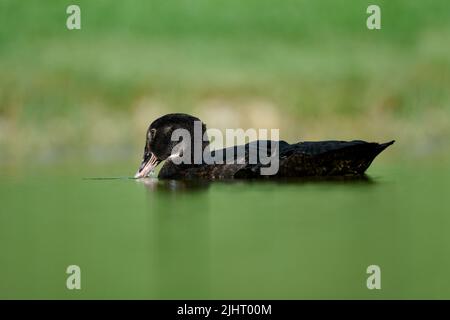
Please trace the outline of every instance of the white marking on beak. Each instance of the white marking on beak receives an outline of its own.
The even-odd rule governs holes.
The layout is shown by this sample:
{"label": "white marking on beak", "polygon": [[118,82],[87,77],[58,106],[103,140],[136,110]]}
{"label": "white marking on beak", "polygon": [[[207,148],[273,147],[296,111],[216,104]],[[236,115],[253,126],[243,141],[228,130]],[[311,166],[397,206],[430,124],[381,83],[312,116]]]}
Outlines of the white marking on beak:
{"label": "white marking on beak", "polygon": [[151,157],[142,169],[138,170],[135,175],[134,178],[138,179],[139,178],[143,178],[149,175],[155,168],[159,161],[158,160],[156,156],[152,153]]}

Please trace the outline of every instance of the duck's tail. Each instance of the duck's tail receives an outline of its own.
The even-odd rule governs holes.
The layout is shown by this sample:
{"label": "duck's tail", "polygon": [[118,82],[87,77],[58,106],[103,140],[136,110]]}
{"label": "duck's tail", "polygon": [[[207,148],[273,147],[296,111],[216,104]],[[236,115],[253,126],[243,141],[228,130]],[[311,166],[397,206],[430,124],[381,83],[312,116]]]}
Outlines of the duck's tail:
{"label": "duck's tail", "polygon": [[384,150],[391,145],[395,143],[395,140],[391,140],[391,141],[385,143],[379,144],[378,150],[376,151],[379,151],[375,154],[377,155],[383,151]]}
{"label": "duck's tail", "polygon": [[282,163],[280,167],[280,176],[325,176],[348,175],[362,175],[370,165],[375,158],[384,150],[395,142],[394,140],[385,143],[367,142],[358,140],[352,141],[330,141],[308,142],[299,143],[291,146],[291,150],[286,150],[284,155],[286,158]]}
{"label": "duck's tail", "polygon": [[356,160],[354,164],[356,169],[355,171],[359,174],[363,174],[367,169],[375,158],[388,147],[393,144],[394,144],[395,140],[390,141],[385,143],[378,144],[380,143],[369,143],[362,145],[360,149],[355,153],[355,160]]}

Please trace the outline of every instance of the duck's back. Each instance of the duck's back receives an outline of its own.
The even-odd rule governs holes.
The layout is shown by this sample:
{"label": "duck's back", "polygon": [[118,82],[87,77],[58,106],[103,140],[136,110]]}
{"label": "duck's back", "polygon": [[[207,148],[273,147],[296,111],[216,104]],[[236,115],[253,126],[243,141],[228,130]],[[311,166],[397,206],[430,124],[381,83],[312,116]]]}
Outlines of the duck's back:
{"label": "duck's back", "polygon": [[331,141],[309,142],[303,142],[291,145],[280,156],[280,167],[278,175],[285,177],[308,176],[328,176],[351,175],[363,175],[374,159],[377,155],[390,145],[394,143],[394,141],[382,144],[356,140],[354,141]]}
{"label": "duck's back", "polygon": [[[294,144],[289,144],[284,141],[278,141],[278,152],[279,156],[271,159],[278,162],[278,171],[273,175],[261,175],[261,169],[269,166],[267,162],[268,158],[274,151],[273,147],[277,142],[269,141],[255,141],[244,145],[212,151],[210,155],[216,159],[222,158],[222,164],[176,165],[172,163],[166,163],[159,174],[159,178],[174,179],[193,179],[197,178],[214,179],[292,177],[355,175],[362,175],[370,165],[374,158],[394,141],[382,144],[357,140],[353,141],[335,141],[301,142]],[[265,161],[260,158],[265,156]],[[233,157],[229,158],[232,153]]]}

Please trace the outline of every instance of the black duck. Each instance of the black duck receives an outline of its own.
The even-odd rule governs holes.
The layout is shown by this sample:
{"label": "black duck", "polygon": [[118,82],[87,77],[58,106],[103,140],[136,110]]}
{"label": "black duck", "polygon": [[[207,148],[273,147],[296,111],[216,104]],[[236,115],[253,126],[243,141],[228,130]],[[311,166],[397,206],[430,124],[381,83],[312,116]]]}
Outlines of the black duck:
{"label": "black duck", "polygon": [[[159,173],[158,178],[163,179],[230,179],[263,178],[314,177],[362,176],[377,155],[395,141],[391,141],[383,144],[358,140],[350,141],[330,141],[302,142],[291,144],[284,141],[274,141],[258,140],[246,144],[225,149],[209,151],[209,141],[204,139],[206,127],[198,118],[185,114],[176,113],[163,116],[152,122],[147,132],[144,154],[141,164],[134,178],[142,178],[148,176],[164,159],[165,162]],[[270,166],[260,155],[266,155],[265,160],[271,155],[276,156],[277,164],[276,172],[267,174],[263,171]],[[191,135],[173,139],[173,134],[178,129],[183,129]],[[195,155],[194,145],[201,146],[201,154],[206,155],[204,159]],[[201,135],[195,135],[195,124],[200,124]],[[214,163],[208,162],[207,157],[215,159]],[[232,158],[226,156],[232,153]]]}

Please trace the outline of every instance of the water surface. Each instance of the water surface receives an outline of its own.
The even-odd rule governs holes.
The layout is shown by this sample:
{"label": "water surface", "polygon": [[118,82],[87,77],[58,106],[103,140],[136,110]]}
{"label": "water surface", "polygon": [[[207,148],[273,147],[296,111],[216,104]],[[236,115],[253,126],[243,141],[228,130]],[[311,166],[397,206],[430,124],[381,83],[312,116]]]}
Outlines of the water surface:
{"label": "water surface", "polygon": [[[0,298],[123,298],[128,299],[193,298],[285,298],[290,299],[313,298],[450,298],[450,231],[449,201],[450,171],[438,166],[377,165],[369,171],[370,181],[343,181],[199,183],[195,185],[171,181],[164,183],[154,180],[110,179],[88,180],[90,170],[62,174],[34,173],[29,176],[8,174],[0,178],[1,211],[0,216]],[[82,290],[66,290],[66,267],[72,264],[80,265],[82,274]],[[366,267],[372,264],[380,265],[382,272],[382,290],[366,289]]]}

